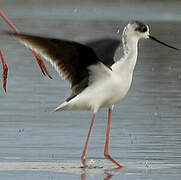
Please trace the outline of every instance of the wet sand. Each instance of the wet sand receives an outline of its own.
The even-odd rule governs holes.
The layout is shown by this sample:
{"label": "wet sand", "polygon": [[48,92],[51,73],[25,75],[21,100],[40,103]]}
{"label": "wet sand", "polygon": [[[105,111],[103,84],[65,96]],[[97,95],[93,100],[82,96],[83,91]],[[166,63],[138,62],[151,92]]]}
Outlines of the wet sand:
{"label": "wet sand", "polygon": [[[32,54],[24,47],[10,37],[5,36],[1,33],[1,41],[0,46],[7,61],[9,68],[9,74],[6,94],[1,90],[0,95],[0,179],[8,180],[15,179],[36,179],[41,180],[72,179],[126,179],[130,180],[144,179],[148,180],[154,179],[179,180],[181,176],[181,99],[181,70],[180,52],[169,49],[149,40],[144,40],[139,43],[139,55],[132,86],[127,96],[122,102],[115,106],[111,131],[110,154],[126,167],[119,171],[111,170],[115,166],[110,162],[105,160],[103,155],[107,113],[106,109],[101,110],[97,115],[95,124],[88,148],[88,159],[94,159],[96,164],[99,168],[82,171],[80,159],[83,146],[89,125],[91,116],[91,112],[81,111],[59,112],[55,113],[51,111],[60,104],[69,94],[69,84],[61,79],[50,65],[46,63],[48,69],[53,77],[53,81],[42,75],[38,67]],[[106,19],[110,12],[107,12],[107,16],[96,19],[88,14],[82,9],[81,4],[72,4],[72,15],[66,19],[67,10],[65,13],[65,18],[58,14],[60,3],[56,7],[50,4],[42,3],[42,1],[37,1],[37,7],[35,1],[31,1],[23,4],[11,4],[11,1],[2,2],[2,8],[22,32],[30,32],[33,34],[56,37],[67,39],[72,39],[81,42],[103,37],[109,37],[120,38],[123,28],[127,23],[127,19],[122,18],[118,19],[115,11],[110,19]],[[177,19],[176,21],[170,20],[150,19],[149,14],[143,19],[150,25],[152,34],[162,40],[181,49],[181,35],[180,37],[181,24]],[[77,5],[79,13],[92,18],[82,19],[74,16]],[[1,21],[1,30],[9,30],[8,26]],[[169,14],[175,14],[179,16],[176,11]],[[68,6],[64,3],[65,11]],[[111,7],[115,7],[114,2]],[[169,4],[164,4],[168,8]],[[49,4],[51,8],[48,10]]]}

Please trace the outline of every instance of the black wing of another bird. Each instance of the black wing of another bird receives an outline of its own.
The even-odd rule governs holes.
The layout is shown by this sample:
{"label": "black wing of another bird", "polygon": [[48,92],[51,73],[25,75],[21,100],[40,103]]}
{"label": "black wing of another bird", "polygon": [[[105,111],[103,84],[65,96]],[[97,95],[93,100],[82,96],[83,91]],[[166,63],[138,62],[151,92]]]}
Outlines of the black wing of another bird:
{"label": "black wing of another bird", "polygon": [[103,39],[94,40],[86,43],[86,45],[90,47],[94,50],[96,54],[100,59],[101,62],[106,65],[110,67],[113,63],[114,65],[114,58],[115,52],[118,47],[120,44],[120,40],[116,39],[108,38],[101,38]]}

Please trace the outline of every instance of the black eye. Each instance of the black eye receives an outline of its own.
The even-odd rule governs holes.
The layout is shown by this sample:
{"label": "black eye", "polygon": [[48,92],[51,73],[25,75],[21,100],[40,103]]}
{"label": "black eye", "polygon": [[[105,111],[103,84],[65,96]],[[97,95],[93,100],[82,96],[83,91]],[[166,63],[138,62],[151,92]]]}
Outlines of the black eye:
{"label": "black eye", "polygon": [[146,32],[147,31],[147,27],[145,26],[146,25],[142,26],[140,30],[142,31],[140,32]]}
{"label": "black eye", "polygon": [[136,31],[142,32],[143,33],[147,31],[149,29],[145,26],[147,25],[144,25],[144,24],[136,28]]}

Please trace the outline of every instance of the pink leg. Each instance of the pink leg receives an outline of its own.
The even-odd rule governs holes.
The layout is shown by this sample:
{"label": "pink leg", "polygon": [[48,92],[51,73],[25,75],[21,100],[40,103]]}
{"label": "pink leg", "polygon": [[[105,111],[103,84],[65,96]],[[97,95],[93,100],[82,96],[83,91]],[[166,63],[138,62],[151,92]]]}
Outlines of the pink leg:
{"label": "pink leg", "polygon": [[44,75],[49,75],[47,76],[51,79],[53,79],[51,75],[49,73],[42,59],[41,60],[41,56],[32,49],[30,47],[31,52],[33,53],[36,58],[38,63],[41,70]]}
{"label": "pink leg", "polygon": [[0,57],[2,62],[3,68],[3,86],[5,93],[6,91],[6,87],[7,79],[8,67],[7,66],[4,58],[1,50],[0,51]]}
{"label": "pink leg", "polygon": [[86,168],[87,167],[86,162],[86,153],[87,147],[91,132],[94,122],[96,114],[95,112],[92,117],[91,125],[90,126],[86,140],[82,154],[81,158],[83,166],[83,168]]}
{"label": "pink leg", "polygon": [[[48,77],[52,79],[51,75],[49,73],[46,68],[46,67],[43,62],[43,61],[39,55],[32,49],[30,47],[30,49],[36,58],[41,70],[44,75],[48,74],[46,75],[50,76]],[[0,15],[5,21],[14,31],[14,32],[18,34],[19,32],[19,31],[16,27],[7,17],[1,9],[0,10]]]}
{"label": "pink leg", "polygon": [[109,149],[109,138],[110,132],[111,122],[112,110],[113,109],[109,108],[108,119],[107,128],[106,139],[104,152],[104,156],[115,164],[120,168],[123,168],[123,166],[121,165],[110,156],[108,151]]}

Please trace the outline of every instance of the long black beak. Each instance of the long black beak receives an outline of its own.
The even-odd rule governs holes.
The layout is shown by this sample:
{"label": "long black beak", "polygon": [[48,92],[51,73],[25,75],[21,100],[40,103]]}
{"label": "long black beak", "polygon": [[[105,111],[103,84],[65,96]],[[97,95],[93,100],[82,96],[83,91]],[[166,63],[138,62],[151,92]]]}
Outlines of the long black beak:
{"label": "long black beak", "polygon": [[155,41],[168,47],[176,50],[181,50],[177,48],[167,44],[159,40],[154,37],[149,35],[149,38]]}

